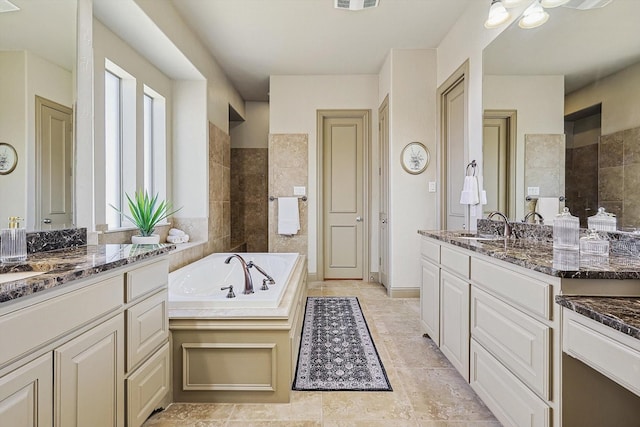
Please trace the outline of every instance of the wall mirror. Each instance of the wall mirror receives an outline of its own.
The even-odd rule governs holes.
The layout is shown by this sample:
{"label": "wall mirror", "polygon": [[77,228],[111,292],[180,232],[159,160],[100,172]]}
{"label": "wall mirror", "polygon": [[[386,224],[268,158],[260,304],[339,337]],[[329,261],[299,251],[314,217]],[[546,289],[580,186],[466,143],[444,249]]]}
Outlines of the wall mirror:
{"label": "wall mirror", "polygon": [[10,0],[17,10],[0,13],[0,92],[2,96],[0,107],[0,140],[10,143],[15,149],[20,160],[12,173],[0,177],[0,225],[4,228],[7,216],[20,216],[26,219],[27,229],[69,228],[73,221],[73,108],[75,97],[76,39],[77,0]]}
{"label": "wall mirror", "polygon": [[510,218],[521,220],[526,210],[525,198],[529,193],[534,197],[567,196],[567,206],[586,224],[586,217],[596,214],[598,205],[618,215],[618,228],[640,227],[640,194],[635,190],[640,182],[640,41],[640,26],[636,25],[640,12],[640,2],[635,0],[614,0],[603,7],[586,10],[564,7],[549,9],[550,18],[546,24],[531,30],[520,29],[516,21],[493,41],[483,52],[483,102],[485,117],[483,152],[485,187],[494,208],[508,211]]}

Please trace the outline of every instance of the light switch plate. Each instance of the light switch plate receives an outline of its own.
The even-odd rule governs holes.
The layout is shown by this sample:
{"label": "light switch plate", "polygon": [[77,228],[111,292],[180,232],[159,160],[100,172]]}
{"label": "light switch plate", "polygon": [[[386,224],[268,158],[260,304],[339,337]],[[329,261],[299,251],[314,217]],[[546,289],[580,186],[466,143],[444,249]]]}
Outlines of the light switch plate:
{"label": "light switch plate", "polygon": [[432,193],[436,192],[436,182],[431,181],[431,182],[428,183],[428,191]]}
{"label": "light switch plate", "polygon": [[527,194],[531,196],[537,196],[540,194],[540,190],[539,187],[527,187]]}
{"label": "light switch plate", "polygon": [[294,186],[293,189],[293,195],[296,196],[305,196],[306,194],[306,187],[304,186]]}

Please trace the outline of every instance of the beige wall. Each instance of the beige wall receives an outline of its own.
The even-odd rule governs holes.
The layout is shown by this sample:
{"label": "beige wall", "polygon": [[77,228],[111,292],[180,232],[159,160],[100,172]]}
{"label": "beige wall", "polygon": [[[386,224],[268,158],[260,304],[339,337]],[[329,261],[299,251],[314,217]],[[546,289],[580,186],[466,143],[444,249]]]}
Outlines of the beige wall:
{"label": "beige wall", "polygon": [[209,128],[209,180],[208,185],[209,191],[208,234],[207,245],[205,249],[205,254],[228,251],[231,245],[231,216],[230,193],[230,136],[211,122]]}
{"label": "beige wall", "polygon": [[526,193],[525,174],[525,134],[559,134],[564,133],[564,120],[563,116],[564,100],[564,76],[505,76],[485,75],[483,87],[483,109],[517,110],[516,179],[516,190],[515,194],[516,206],[515,218],[524,218]]}
{"label": "beige wall", "polygon": [[[525,177],[524,187],[532,186],[539,187],[540,191],[539,197],[555,197],[564,196],[565,168],[565,134],[527,134],[525,137]],[[549,223],[549,219],[545,217],[545,223]],[[518,215],[517,218],[524,217],[524,215]],[[519,206],[524,203],[518,203]]]}
{"label": "beige wall", "polygon": [[[308,186],[309,179],[308,154],[309,140],[307,134],[270,134],[269,139],[269,194],[276,198],[293,196],[293,186]],[[291,236],[279,235],[277,231],[278,211],[278,201],[269,202],[269,252],[296,252],[307,255],[309,246],[308,241],[310,226],[308,211],[309,201],[299,200],[300,229],[297,234]]]}
{"label": "beige wall", "polygon": [[230,129],[231,141],[232,148],[268,148],[269,122],[269,102],[246,102],[245,109],[245,121],[238,124],[234,127]]}
{"label": "beige wall", "polygon": [[566,96],[564,114],[569,114],[602,102],[602,134],[605,135],[640,126],[640,62],[608,77],[601,79],[590,85],[571,93]]}

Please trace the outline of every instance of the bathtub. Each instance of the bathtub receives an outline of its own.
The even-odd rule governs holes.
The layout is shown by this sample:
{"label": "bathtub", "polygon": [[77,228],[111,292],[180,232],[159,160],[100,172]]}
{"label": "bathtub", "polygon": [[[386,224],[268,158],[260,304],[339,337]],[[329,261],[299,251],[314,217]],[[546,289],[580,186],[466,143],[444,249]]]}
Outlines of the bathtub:
{"label": "bathtub", "polygon": [[[240,261],[234,257],[229,264],[223,263],[232,253],[216,253],[188,265],[169,274],[169,307],[173,309],[237,308],[273,308],[278,307],[282,299],[292,271],[299,254],[295,253],[238,253],[248,264],[251,260],[275,279],[275,285],[268,285],[269,289],[265,291],[261,290],[264,276],[254,268],[249,269],[253,282],[254,294],[243,295],[244,287],[244,272]],[[220,289],[232,284],[236,298],[226,298],[228,291]]]}

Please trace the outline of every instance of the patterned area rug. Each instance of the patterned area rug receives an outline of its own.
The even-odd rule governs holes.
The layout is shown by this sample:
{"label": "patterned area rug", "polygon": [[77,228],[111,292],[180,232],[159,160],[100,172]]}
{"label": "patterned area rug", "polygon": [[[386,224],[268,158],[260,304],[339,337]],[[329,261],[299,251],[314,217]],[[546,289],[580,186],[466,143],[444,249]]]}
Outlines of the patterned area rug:
{"label": "patterned area rug", "polygon": [[357,298],[353,297],[308,297],[307,301],[298,361],[294,383],[292,389],[297,390],[320,391],[393,391],[372,339]]}

